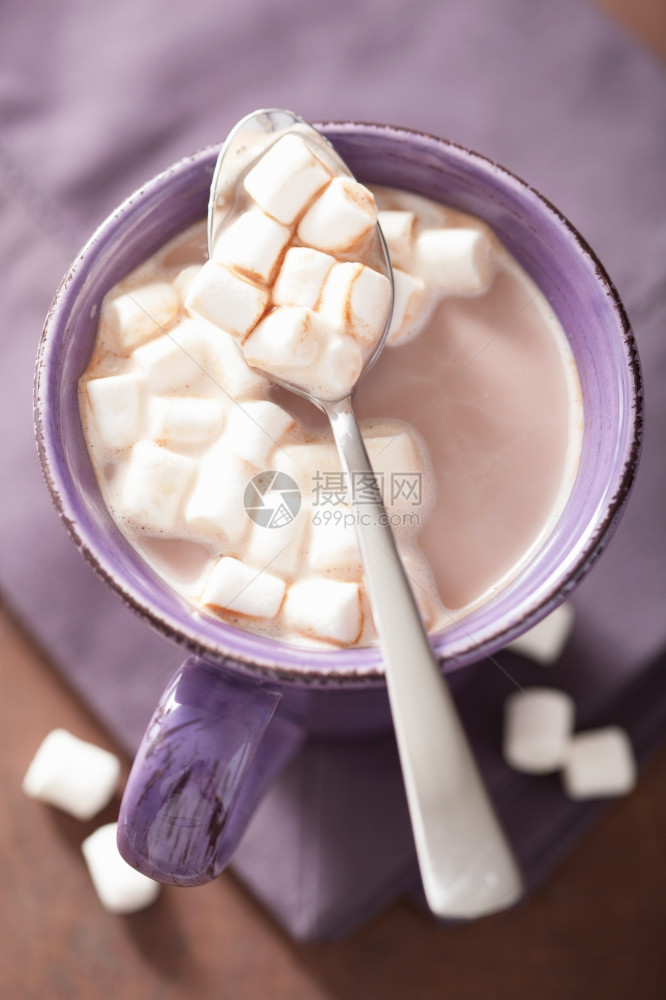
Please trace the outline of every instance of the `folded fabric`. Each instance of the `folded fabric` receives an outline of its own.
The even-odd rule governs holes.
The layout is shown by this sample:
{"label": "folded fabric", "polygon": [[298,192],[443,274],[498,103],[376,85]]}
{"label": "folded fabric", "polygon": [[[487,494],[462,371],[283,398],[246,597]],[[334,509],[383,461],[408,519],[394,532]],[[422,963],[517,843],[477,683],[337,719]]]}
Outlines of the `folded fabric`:
{"label": "folded fabric", "polygon": [[[635,326],[647,379],[647,437],[637,485],[615,540],[575,595],[576,625],[562,662],[547,675],[547,683],[571,691],[583,723],[626,725],[639,753],[647,753],[665,733],[664,671],[657,668],[666,645],[666,538],[663,528],[666,474],[661,436],[666,425],[665,248],[666,81],[661,66],[593,8],[574,0],[557,3],[498,0],[401,3],[249,0],[222,5],[206,0],[184,10],[172,0],[125,0],[99,6],[64,0],[31,17],[17,3],[6,7],[0,39],[0,256],[3,366],[0,412],[5,433],[0,518],[3,533],[0,582],[5,600],[113,735],[133,753],[160,693],[184,655],[126,609],[81,559],[51,507],[32,441],[32,374],[41,324],[62,274],[95,225],[138,185],[183,155],[222,138],[239,117],[260,106],[290,107],[310,120],[351,118],[401,124],[442,135],[487,154],[524,177],[566,213],[599,254],[618,286]],[[418,877],[393,739],[360,744],[308,743],[262,803],[234,860],[239,875],[291,933],[303,939],[343,934],[398,895],[418,889]],[[566,801],[556,778],[536,779],[510,773],[500,758],[501,705],[514,680],[535,684],[543,670],[507,653],[461,672],[455,679],[456,693],[488,782],[532,886],[550,872],[599,809]]]}

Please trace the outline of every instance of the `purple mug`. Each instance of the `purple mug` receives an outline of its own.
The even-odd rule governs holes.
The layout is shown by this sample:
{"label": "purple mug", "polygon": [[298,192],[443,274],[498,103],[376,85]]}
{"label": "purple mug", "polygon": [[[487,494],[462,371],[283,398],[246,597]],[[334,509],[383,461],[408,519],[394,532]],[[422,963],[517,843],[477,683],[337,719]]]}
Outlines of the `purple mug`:
{"label": "purple mug", "polygon": [[[390,710],[377,647],[314,651],[245,632],[196,611],[147,567],[116,527],[103,503],[87,451],[78,410],[77,383],[91,355],[102,296],[121,278],[182,229],[205,216],[217,148],[208,148],[177,163],[136,192],[101,225],[73,264],[53,302],[41,341],[36,380],[36,428],[42,466],[57,510],[85,557],[132,608],[191,653],[164,693],[138,751],[122,803],[118,844],[127,861],[153,878],[181,885],[199,884],[215,877],[226,866],[258,801],[308,733],[344,738],[373,735],[390,728]],[[405,188],[485,219],[545,294],[565,329],[578,367],[583,396],[584,428],[581,460],[572,493],[556,526],[528,564],[496,596],[464,617],[464,628],[454,626],[432,636],[432,645],[446,672],[490,656],[554,609],[590,569],[614,530],[633,484],[640,449],[642,410],[640,371],[634,339],[618,296],[598,260],[566,219],[532,188],[488,159],[439,138],[387,126],[346,123],[321,127],[360,181]]]}

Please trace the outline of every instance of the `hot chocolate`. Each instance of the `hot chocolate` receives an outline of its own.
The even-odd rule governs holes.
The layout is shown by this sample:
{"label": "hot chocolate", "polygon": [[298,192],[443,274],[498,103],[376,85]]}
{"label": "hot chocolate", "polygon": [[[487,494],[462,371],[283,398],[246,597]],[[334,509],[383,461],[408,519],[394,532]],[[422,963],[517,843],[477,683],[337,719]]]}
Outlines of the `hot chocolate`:
{"label": "hot chocolate", "polygon": [[[86,439],[105,501],[123,532],[154,568],[193,603],[241,627],[301,643],[344,645],[372,643],[375,636],[341,470],[330,435],[312,406],[275,386],[245,363],[229,335],[186,310],[206,259],[203,223],[180,236],[113,289],[103,304],[96,348],[81,383],[80,404]],[[356,407],[405,564],[429,629],[438,631],[490,596],[513,575],[546,536],[564,504],[574,479],[582,433],[582,415],[576,371],[565,336],[542,294],[482,222],[408,193],[376,188],[374,192],[394,266],[396,299],[388,346],[359,389]]]}

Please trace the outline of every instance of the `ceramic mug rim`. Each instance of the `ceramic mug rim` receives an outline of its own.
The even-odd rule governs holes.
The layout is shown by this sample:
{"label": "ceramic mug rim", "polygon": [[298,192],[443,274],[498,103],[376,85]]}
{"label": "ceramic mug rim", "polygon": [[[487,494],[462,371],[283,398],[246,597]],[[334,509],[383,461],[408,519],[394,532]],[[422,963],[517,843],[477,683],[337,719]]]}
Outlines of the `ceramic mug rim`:
{"label": "ceramic mug rim", "polygon": [[[179,179],[205,163],[213,165],[219,146],[209,146],[176,162],[130,195],[94,232],[66,273],[49,311],[40,343],[35,384],[35,426],[41,466],[56,509],[85,558],[124,601],[166,636],[206,659],[223,660],[245,673],[285,683],[331,686],[343,683],[384,684],[380,650],[374,646],[320,651],[253,634],[193,612],[179,598],[172,609],[159,609],[113,566],[113,560],[104,550],[79,498],[59,441],[57,365],[67,318],[87,267],[99,249],[147,199],[156,197]],[[572,240],[608,298],[622,341],[626,364],[622,374],[624,390],[633,406],[633,419],[627,428],[626,445],[609,480],[602,513],[597,518],[594,529],[575,553],[575,557],[539,591],[476,638],[469,635],[446,650],[453,626],[432,635],[433,646],[447,671],[492,654],[554,609],[587,573],[611,537],[628,498],[640,454],[643,419],[641,377],[635,341],[617,291],[594,252],[566,217],[532,186],[483,155],[445,139],[412,129],[356,122],[327,122],[320,126],[332,140],[346,135],[366,139],[376,134],[399,142],[420,142],[428,152],[438,151],[443,163],[448,158],[461,159],[518,191],[525,204],[537,203]],[[213,643],[202,632],[202,623],[226,640]]]}

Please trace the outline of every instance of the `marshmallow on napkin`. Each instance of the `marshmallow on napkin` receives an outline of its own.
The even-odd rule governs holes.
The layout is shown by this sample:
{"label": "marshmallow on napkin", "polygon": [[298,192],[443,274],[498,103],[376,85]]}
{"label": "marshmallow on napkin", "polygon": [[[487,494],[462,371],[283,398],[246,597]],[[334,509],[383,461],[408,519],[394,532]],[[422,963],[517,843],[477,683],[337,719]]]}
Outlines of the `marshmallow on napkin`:
{"label": "marshmallow on napkin", "polygon": [[616,796],[628,793],[636,785],[637,769],[631,742],[625,731],[618,727],[610,726],[603,728],[579,733],[574,736],[569,745],[562,775],[565,792],[571,799],[583,799]]}
{"label": "marshmallow on napkin", "polygon": [[548,773],[560,769],[566,761],[574,722],[575,707],[572,698],[563,691],[547,688],[532,688],[516,691],[506,699],[503,752],[506,762],[516,770],[527,773]]}

